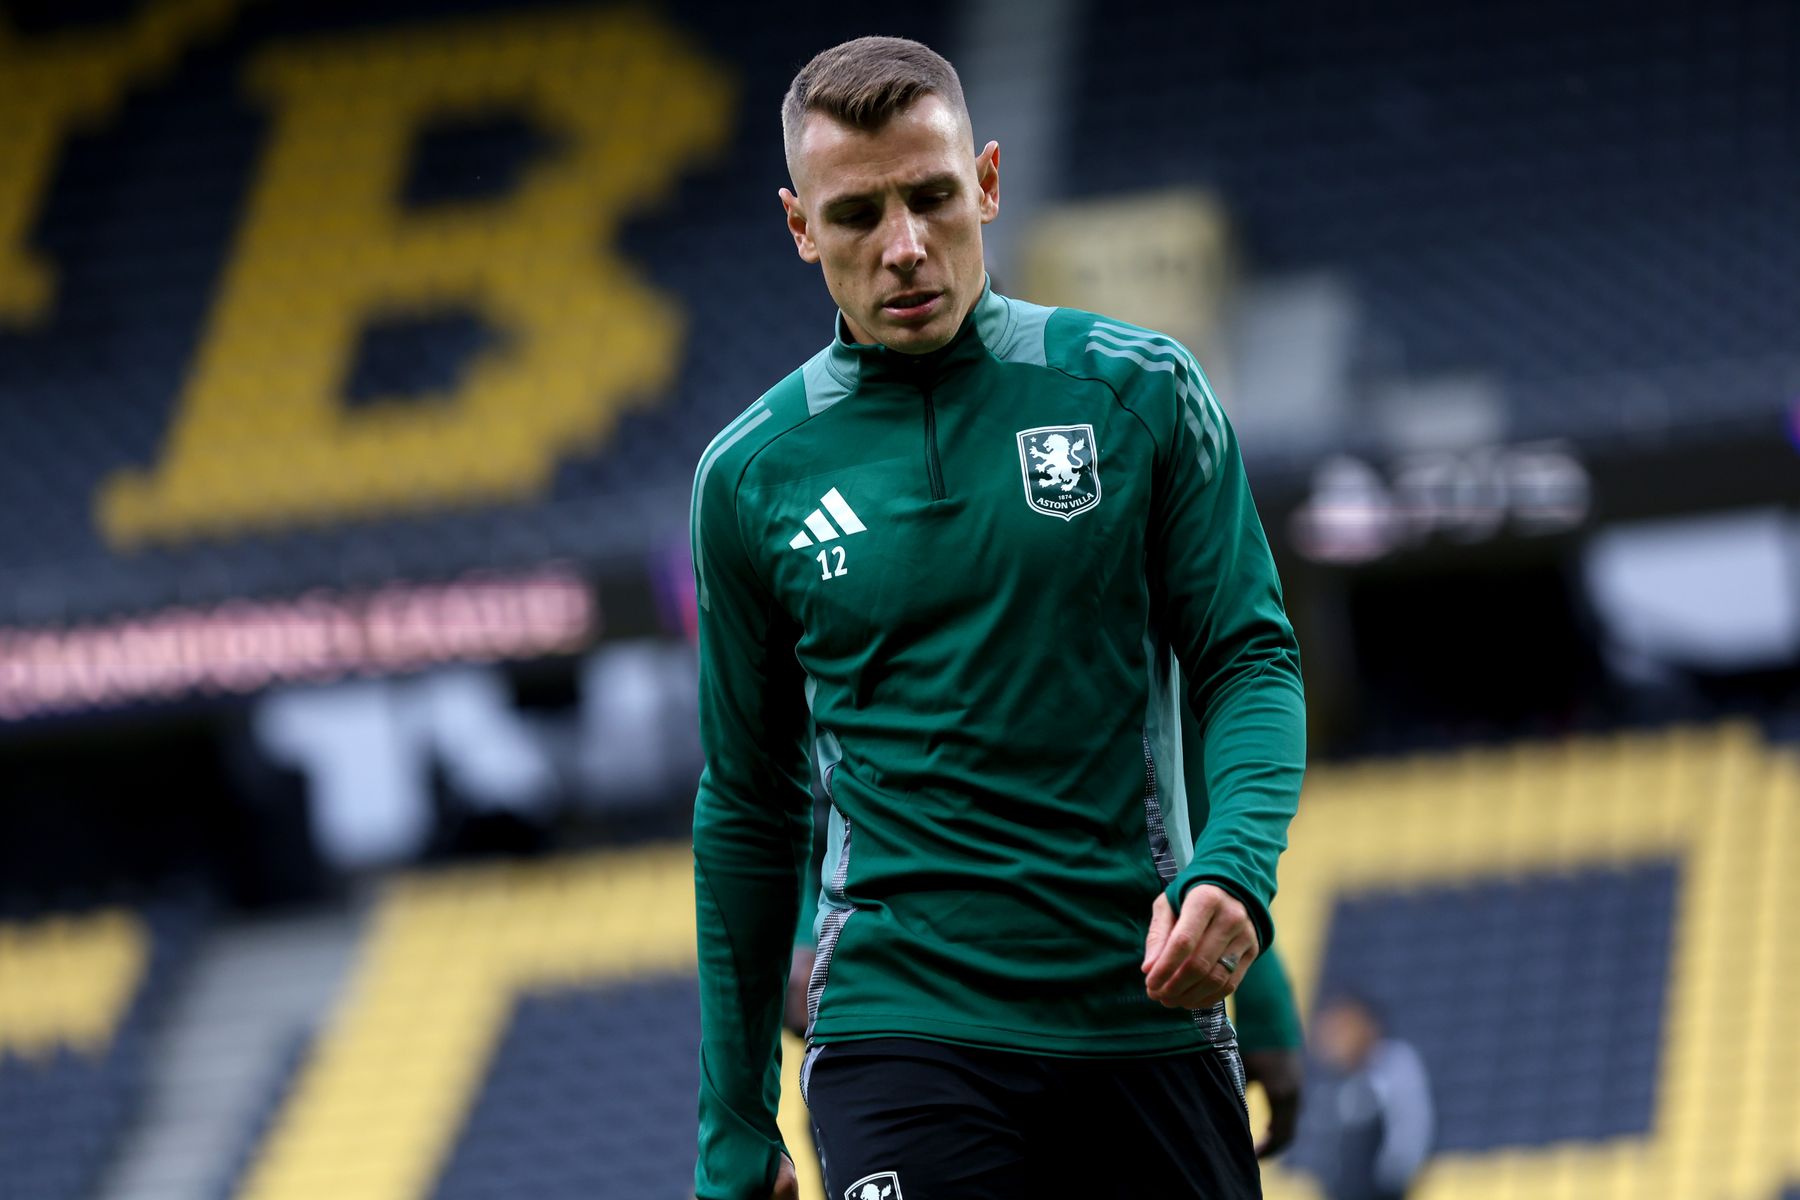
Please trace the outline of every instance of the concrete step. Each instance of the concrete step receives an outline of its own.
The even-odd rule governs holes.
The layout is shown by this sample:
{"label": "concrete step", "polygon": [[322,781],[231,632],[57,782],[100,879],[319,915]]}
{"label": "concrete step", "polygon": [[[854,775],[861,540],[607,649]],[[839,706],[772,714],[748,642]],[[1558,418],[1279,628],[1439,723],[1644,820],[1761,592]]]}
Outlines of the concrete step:
{"label": "concrete step", "polygon": [[349,971],[362,929],[361,905],[310,915],[244,921],[213,930],[204,940],[151,1038],[149,1077],[139,1114],[96,1193],[96,1200],[204,1200],[221,1195],[234,1159],[274,1090],[296,1039],[308,1037],[329,1015]]}

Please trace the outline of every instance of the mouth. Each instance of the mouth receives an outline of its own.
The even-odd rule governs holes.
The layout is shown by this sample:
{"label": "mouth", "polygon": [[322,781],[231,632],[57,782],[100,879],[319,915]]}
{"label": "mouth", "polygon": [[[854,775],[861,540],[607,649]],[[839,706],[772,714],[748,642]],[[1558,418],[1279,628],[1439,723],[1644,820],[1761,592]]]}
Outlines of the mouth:
{"label": "mouth", "polygon": [[916,290],[896,295],[885,300],[882,305],[882,314],[890,319],[905,322],[916,321],[927,318],[934,314],[943,297],[943,292],[928,290]]}

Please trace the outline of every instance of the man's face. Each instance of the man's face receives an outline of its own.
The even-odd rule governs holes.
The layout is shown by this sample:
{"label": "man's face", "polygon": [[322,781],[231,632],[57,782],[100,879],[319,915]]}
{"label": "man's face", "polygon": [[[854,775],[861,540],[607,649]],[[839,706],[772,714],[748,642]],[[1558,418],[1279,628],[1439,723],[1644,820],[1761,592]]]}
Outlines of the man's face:
{"label": "man's face", "polygon": [[1379,1031],[1369,1013],[1357,1003],[1339,1001],[1328,1006],[1315,1020],[1315,1045],[1320,1058],[1334,1069],[1347,1072],[1360,1068],[1367,1059],[1379,1036]]}
{"label": "man's face", "polygon": [[990,142],[980,155],[970,155],[968,132],[952,108],[936,95],[925,95],[874,132],[863,132],[818,112],[808,115],[791,165],[800,194],[780,190],[788,225],[802,260],[821,265],[830,294],[844,314],[852,337],[861,342],[877,342],[904,353],[923,354],[949,343],[979,296],[984,280],[981,228],[998,212],[998,145]]}

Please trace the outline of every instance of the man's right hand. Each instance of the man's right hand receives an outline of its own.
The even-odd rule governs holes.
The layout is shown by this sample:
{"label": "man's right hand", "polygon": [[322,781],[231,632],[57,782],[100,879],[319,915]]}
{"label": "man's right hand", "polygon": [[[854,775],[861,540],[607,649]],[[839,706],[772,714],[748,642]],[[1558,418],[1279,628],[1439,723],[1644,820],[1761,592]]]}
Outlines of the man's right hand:
{"label": "man's right hand", "polygon": [[770,1200],[799,1200],[800,1193],[796,1170],[791,1161],[784,1154],[780,1160],[777,1177],[770,1195]]}
{"label": "man's right hand", "polygon": [[1179,1009],[1205,1009],[1234,992],[1260,951],[1258,936],[1243,903],[1217,885],[1203,882],[1191,889],[1177,916],[1165,894],[1159,893],[1154,902],[1141,969],[1146,978],[1146,995],[1167,1007]]}

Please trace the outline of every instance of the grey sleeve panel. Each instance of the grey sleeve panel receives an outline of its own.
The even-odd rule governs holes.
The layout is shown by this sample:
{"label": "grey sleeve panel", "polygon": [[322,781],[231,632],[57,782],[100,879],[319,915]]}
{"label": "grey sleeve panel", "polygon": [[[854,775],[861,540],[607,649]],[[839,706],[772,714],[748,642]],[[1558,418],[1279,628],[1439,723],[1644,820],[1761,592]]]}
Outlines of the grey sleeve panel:
{"label": "grey sleeve panel", "polygon": [[1038,366],[1048,366],[1046,335],[1048,323],[1058,309],[1029,303],[989,292],[989,297],[1000,302],[995,304],[984,302],[978,306],[975,314],[978,334],[991,353],[1005,361]]}
{"label": "grey sleeve panel", "polygon": [[1415,1049],[1405,1042],[1387,1040],[1375,1048],[1369,1070],[1371,1086],[1381,1100],[1383,1135],[1374,1166],[1375,1177],[1381,1186],[1393,1192],[1403,1191],[1423,1166],[1434,1136],[1435,1115],[1425,1068]]}
{"label": "grey sleeve panel", "polygon": [[802,368],[802,377],[804,384],[808,416],[815,416],[832,407],[850,394],[852,388],[831,369],[830,354],[829,348],[814,355]]}

